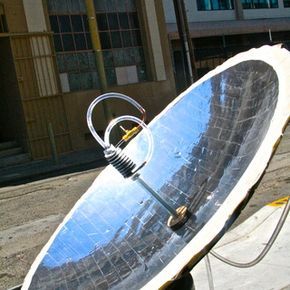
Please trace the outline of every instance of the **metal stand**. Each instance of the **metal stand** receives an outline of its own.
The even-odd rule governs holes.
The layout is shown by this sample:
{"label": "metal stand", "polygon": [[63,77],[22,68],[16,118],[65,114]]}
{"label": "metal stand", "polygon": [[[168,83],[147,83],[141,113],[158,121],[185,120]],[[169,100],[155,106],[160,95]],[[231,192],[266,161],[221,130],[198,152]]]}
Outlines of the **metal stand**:
{"label": "metal stand", "polygon": [[209,288],[210,290],[214,290],[214,284],[213,279],[212,270],[209,257],[207,254],[204,258],[205,260],[207,274],[208,278]]}
{"label": "metal stand", "polygon": [[192,277],[190,273],[188,272],[184,274],[179,278],[173,281],[169,286],[164,289],[166,290],[195,290],[194,282]]}

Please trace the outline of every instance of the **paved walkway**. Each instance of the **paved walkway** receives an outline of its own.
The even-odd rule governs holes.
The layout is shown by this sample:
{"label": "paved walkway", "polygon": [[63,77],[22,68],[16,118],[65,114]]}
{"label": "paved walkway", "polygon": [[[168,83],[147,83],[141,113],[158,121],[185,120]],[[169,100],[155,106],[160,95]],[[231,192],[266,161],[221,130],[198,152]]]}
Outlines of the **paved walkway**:
{"label": "paved walkway", "polygon": [[[229,265],[217,259],[210,254],[197,265],[192,272],[194,279],[196,289],[203,289],[228,290],[232,289],[239,290],[267,290],[290,289],[290,215],[288,215],[285,223],[278,237],[267,255],[255,266],[248,268],[240,268]],[[239,263],[248,263],[256,258],[267,244],[272,233],[280,217],[286,202],[287,198],[281,202],[274,204],[272,203],[264,207],[240,225],[232,230],[226,233],[213,250],[224,257]],[[208,269],[210,264],[211,273],[210,275]],[[210,288],[209,280],[212,283]]]}

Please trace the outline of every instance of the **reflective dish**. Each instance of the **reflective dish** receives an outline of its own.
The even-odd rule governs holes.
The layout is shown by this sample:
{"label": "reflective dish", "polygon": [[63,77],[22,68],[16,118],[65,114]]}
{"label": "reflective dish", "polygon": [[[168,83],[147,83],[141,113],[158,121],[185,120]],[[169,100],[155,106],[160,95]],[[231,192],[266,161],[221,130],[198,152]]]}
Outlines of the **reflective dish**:
{"label": "reflective dish", "polygon": [[[267,46],[238,55],[208,74],[183,93],[149,124],[154,141],[154,149],[151,161],[140,170],[140,176],[167,201],[176,208],[186,205],[192,215],[182,228],[173,232],[167,225],[168,213],[148,192],[132,179],[125,179],[110,165],[102,172],[68,215],[39,255],[25,279],[23,289],[138,289],[143,287],[147,289],[156,289],[161,287],[184,270],[192,268],[208,251],[234,220],[238,212],[265,169],[276,142],[279,138],[289,117],[290,100],[290,59],[289,52],[280,48]],[[141,162],[147,147],[145,135],[141,132],[124,150],[136,163]]]}

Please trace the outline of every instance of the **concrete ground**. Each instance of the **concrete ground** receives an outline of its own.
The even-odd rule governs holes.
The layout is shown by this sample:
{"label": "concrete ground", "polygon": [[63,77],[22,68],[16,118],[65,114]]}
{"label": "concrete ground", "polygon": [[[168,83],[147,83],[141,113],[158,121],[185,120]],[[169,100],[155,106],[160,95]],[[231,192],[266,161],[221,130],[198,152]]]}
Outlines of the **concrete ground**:
{"label": "concrete ground", "polygon": [[[70,174],[17,186],[4,187],[0,188],[0,289],[7,289],[21,283],[35,257],[54,231],[57,226],[79,198],[87,189],[99,173],[101,169],[93,170]],[[252,198],[238,219],[237,223],[241,223],[248,217],[252,215],[266,204],[290,193],[290,126],[288,126],[284,136],[261,182],[255,192]]]}
{"label": "concrete ground", "polygon": [[80,197],[88,188],[99,173],[100,169],[65,175],[60,177],[47,179],[22,185],[3,188],[0,189],[0,285],[0,289],[3,290],[22,283],[25,276],[36,256],[58,225]]}
{"label": "concrete ground", "polygon": [[[245,289],[250,290],[290,290],[290,245],[289,241],[290,237],[290,215],[288,214],[286,220],[282,229],[270,250],[263,259],[256,264],[245,268],[238,265],[240,267],[235,267],[217,259],[210,253],[193,269],[192,274],[196,289],[203,289],[228,290],[241,290]],[[232,261],[244,264],[251,262],[259,255],[268,243],[286,204],[287,198],[275,203],[268,204],[251,216],[244,222],[225,234],[211,252],[222,256]]]}

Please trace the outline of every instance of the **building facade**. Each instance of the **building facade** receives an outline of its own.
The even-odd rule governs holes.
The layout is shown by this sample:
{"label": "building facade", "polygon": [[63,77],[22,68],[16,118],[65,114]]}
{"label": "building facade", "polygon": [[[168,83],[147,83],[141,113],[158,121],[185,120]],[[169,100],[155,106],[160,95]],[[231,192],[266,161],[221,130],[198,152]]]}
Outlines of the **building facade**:
{"label": "building facade", "polygon": [[[12,141],[18,144],[31,159],[40,159],[52,156],[53,148],[60,154],[98,146],[89,131],[86,122],[86,111],[91,101],[98,95],[105,91],[124,93],[132,97],[143,105],[147,110],[149,120],[162,110],[180,91],[187,87],[185,63],[177,28],[173,0],[17,0],[0,0],[0,132],[0,145]],[[268,43],[290,43],[290,0],[185,0],[185,4],[191,39],[194,47],[195,64],[198,78],[238,52]],[[98,70],[96,52],[88,18],[88,3],[92,4],[97,25],[97,33],[102,51],[103,69],[107,88],[102,87],[102,76]],[[111,116],[135,113],[133,108],[122,102],[114,101],[109,104]],[[101,135],[106,125],[106,116],[101,106],[95,110],[95,126]]]}
{"label": "building facade", "polygon": [[[105,91],[115,91],[129,95],[139,102],[147,109],[149,120],[164,108],[176,95],[173,72],[163,11],[162,0],[140,0],[108,1],[102,0],[0,0],[0,48],[1,52],[0,69],[0,106],[1,110],[0,125],[0,143],[15,139],[33,159],[51,157],[53,145],[59,154],[84,149],[96,145],[89,132],[86,122],[86,111],[91,101],[104,91],[97,68],[97,62],[87,15],[88,3],[93,4],[102,51],[107,86]],[[118,101],[108,104],[112,116],[135,113],[128,105]],[[96,108],[95,126],[101,134],[106,125],[104,113],[102,107]]]}
{"label": "building facade", "polygon": [[[247,50],[253,47],[258,47],[264,44],[275,43],[279,43],[290,44],[290,0],[184,0],[191,38],[193,43],[197,74],[200,77],[207,72],[223,62],[228,58],[239,52]],[[171,44],[173,58],[175,70],[175,75],[178,91],[182,90],[187,86],[185,78],[185,62],[177,29],[173,3],[173,0],[163,0],[163,3],[168,34]]]}

